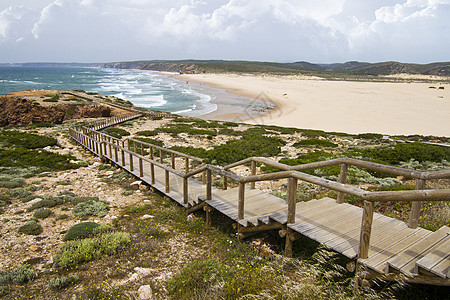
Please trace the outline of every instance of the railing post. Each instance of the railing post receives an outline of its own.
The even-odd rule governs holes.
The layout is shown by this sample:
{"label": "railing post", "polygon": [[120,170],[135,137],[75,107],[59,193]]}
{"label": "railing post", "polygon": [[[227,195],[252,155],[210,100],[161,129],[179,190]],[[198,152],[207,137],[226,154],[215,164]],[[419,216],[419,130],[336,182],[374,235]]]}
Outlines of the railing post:
{"label": "railing post", "polygon": [[245,189],[245,183],[240,183],[239,186],[238,205],[238,220],[240,220],[244,219],[244,207]]}
{"label": "railing post", "polygon": [[364,201],[364,206],[362,222],[360,236],[359,253],[358,258],[364,259],[369,257],[368,256],[370,244],[371,233],[373,220],[374,208],[373,210],[374,205],[373,202],[368,201]]}
{"label": "railing post", "polygon": [[114,146],[115,158],[115,162],[118,162],[118,147],[117,149],[118,145],[115,144]]}
{"label": "railing post", "polygon": [[169,174],[169,171],[167,170],[165,170],[165,192],[166,194],[170,192]]}
{"label": "railing post", "polygon": [[139,170],[140,178],[144,177],[143,176],[143,161],[141,157],[139,157]]}
{"label": "railing post", "polygon": [[175,168],[175,154],[173,153],[171,153],[171,165],[174,170]]}
{"label": "railing post", "polygon": [[188,204],[188,179],[189,178],[185,177],[183,179],[183,202],[184,204]]}
{"label": "railing post", "polygon": [[142,142],[140,145],[140,148],[141,146],[140,151],[142,156],[144,156],[144,145]]}
{"label": "railing post", "polygon": [[137,141],[133,141],[133,152],[136,153],[137,153],[136,142]]}
{"label": "railing post", "polygon": [[[151,184],[155,184],[155,171],[153,162],[152,162],[150,162],[150,168],[151,180]],[[154,159],[153,151],[153,147],[150,146],[150,159],[153,161]]]}
{"label": "railing post", "polygon": [[212,170],[208,169],[206,171],[206,179],[207,183],[206,190],[206,200],[211,200],[212,198],[212,178],[211,171]]}
{"label": "railing post", "polygon": [[109,148],[110,159],[112,159],[112,151],[111,138],[109,137],[108,136]]}
{"label": "railing post", "polygon": [[[420,214],[422,201],[413,201],[412,203],[408,226],[413,229],[417,228],[419,221]],[[426,181],[422,179],[417,179],[416,181],[416,185],[415,189],[417,190],[421,190],[425,189]]]}
{"label": "railing post", "polygon": [[[256,161],[252,161],[251,164],[251,174],[252,176],[256,175]],[[256,182],[251,182],[250,185],[250,189],[255,189],[256,186]]]}
{"label": "railing post", "polygon": [[[206,184],[206,171],[203,171],[202,174],[202,184]],[[204,167],[206,165],[204,161],[202,164]]]}
{"label": "railing post", "polygon": [[296,205],[297,185],[298,181],[297,178],[293,178],[291,176],[288,180],[287,203],[288,205],[288,213],[287,224],[291,224],[295,223]]}
{"label": "railing post", "polygon": [[228,178],[229,177],[225,176],[223,178],[223,190],[227,190],[228,184]]}
{"label": "railing post", "polygon": [[[344,184],[346,183],[348,170],[348,165],[346,164],[341,164],[341,169],[340,173],[339,180],[338,182]],[[337,203],[340,204],[344,203],[345,197],[345,193],[341,192],[338,192],[337,199]]]}
{"label": "railing post", "polygon": [[187,156],[185,159],[185,172],[186,174],[189,173],[189,159]]}
{"label": "railing post", "polygon": [[123,148],[123,146],[121,150],[122,165],[122,166],[126,166],[125,152]]}
{"label": "railing post", "polygon": [[159,149],[160,161],[162,164],[163,162],[163,154],[161,149]]}
{"label": "railing post", "polygon": [[130,167],[130,171],[133,172],[134,170],[133,157],[131,151],[129,154]]}

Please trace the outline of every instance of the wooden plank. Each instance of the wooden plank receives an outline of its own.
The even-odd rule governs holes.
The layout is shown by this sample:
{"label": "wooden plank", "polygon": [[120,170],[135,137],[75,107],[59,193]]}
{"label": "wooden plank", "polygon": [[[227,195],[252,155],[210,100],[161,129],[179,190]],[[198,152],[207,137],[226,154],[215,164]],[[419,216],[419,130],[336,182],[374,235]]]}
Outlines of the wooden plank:
{"label": "wooden plank", "polygon": [[435,266],[433,268],[431,271],[433,273],[439,276],[440,277],[448,279],[450,278],[450,254],[439,263]]}
{"label": "wooden plank", "polygon": [[416,271],[417,270],[421,270],[417,268],[420,268],[421,268],[439,276],[445,278],[447,277],[447,273],[450,262],[449,254],[450,252],[450,237],[449,236],[442,242],[437,244],[432,251],[419,260],[416,262],[417,267]]}
{"label": "wooden plank", "polygon": [[433,233],[426,238],[406,249],[388,261],[388,272],[399,271],[408,276],[413,276],[418,274],[415,269],[416,265],[416,261],[420,259],[432,250],[434,246],[447,236],[450,232],[450,227],[444,226],[437,231]]}
{"label": "wooden plank", "polygon": [[360,259],[359,261],[363,264],[380,273],[384,273],[387,269],[387,261],[389,259],[410,246],[416,243],[431,233],[430,231],[420,228],[418,228],[411,234],[404,238],[397,241],[392,241],[391,246],[387,247],[376,254],[366,259]]}
{"label": "wooden plank", "polygon": [[[360,234],[360,222],[359,225],[355,225],[355,228],[341,236],[337,239],[333,241],[329,241],[329,247],[342,254],[350,258],[355,258],[358,253],[359,240]],[[374,219],[372,240],[376,241],[379,235],[389,228],[397,223],[401,223],[403,227],[406,227],[406,224],[402,222],[395,219],[389,218],[379,214],[375,214]]]}

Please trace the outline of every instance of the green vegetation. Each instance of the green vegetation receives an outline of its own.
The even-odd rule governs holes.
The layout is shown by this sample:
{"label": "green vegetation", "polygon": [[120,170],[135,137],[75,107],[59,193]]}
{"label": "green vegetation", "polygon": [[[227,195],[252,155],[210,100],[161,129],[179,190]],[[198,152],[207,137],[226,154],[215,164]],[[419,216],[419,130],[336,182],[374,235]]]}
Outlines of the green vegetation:
{"label": "green vegetation", "polygon": [[30,265],[26,264],[25,264],[10,272],[4,272],[0,271],[0,284],[11,283],[17,284],[21,284],[31,282],[35,281],[34,280],[37,276],[36,274]]}
{"label": "green vegetation", "polygon": [[56,291],[59,291],[69,286],[74,283],[76,283],[79,281],[79,277],[75,275],[71,275],[67,277],[65,276],[64,276],[52,278],[49,283],[49,288]]}
{"label": "green vegetation", "polygon": [[6,150],[0,149],[0,167],[27,167],[32,166],[47,170],[58,171],[70,169],[74,169],[78,168],[78,164],[71,163],[71,160],[75,160],[76,158],[70,155],[61,155],[56,153],[50,152],[43,150],[38,151],[34,150],[30,150],[22,148]]}
{"label": "green vegetation", "polygon": [[158,131],[154,130],[153,131],[147,130],[143,131],[136,132],[136,135],[141,136],[154,136],[158,135]]}
{"label": "green vegetation", "polygon": [[109,208],[109,204],[107,202],[95,200],[89,200],[91,201],[82,202],[76,205],[72,212],[76,216],[82,218],[82,217],[91,216],[97,216],[101,217],[105,216],[108,212]]}
{"label": "green vegetation", "polygon": [[104,133],[116,138],[120,139],[125,136],[129,136],[130,134],[129,132],[125,130],[120,128],[110,127],[103,130]]}
{"label": "green vegetation", "polygon": [[29,235],[38,235],[42,233],[43,231],[42,226],[39,224],[34,220],[30,220],[25,223],[25,224],[20,227],[19,227],[18,231],[24,234]]}
{"label": "green vegetation", "polygon": [[402,162],[407,162],[414,159],[422,163],[426,161],[435,162],[442,162],[443,160],[450,161],[450,150],[449,148],[415,142],[416,143],[400,143],[396,144],[392,147],[379,147],[359,150],[362,156],[383,163],[398,165]]}
{"label": "green vegetation", "polygon": [[333,148],[338,146],[338,145],[327,140],[319,139],[306,139],[308,140],[304,140],[294,143],[293,146],[297,148],[313,146],[314,147],[331,147]]}
{"label": "green vegetation", "polygon": [[45,208],[41,208],[37,210],[34,213],[33,217],[37,219],[44,219],[48,217],[52,214],[52,211],[49,209]]}
{"label": "green vegetation", "polygon": [[43,99],[43,102],[54,102],[54,103],[58,102],[60,98],[60,94],[56,94],[51,97],[52,98]]}
{"label": "green vegetation", "polygon": [[92,222],[83,222],[73,226],[68,230],[63,239],[64,241],[68,241],[87,238],[93,235],[94,229],[100,226],[99,224]]}
{"label": "green vegetation", "polygon": [[13,145],[17,147],[22,147],[28,149],[44,148],[44,147],[57,145],[57,139],[43,135],[40,135],[22,132],[16,131],[0,131],[0,142],[6,143],[9,145]]}
{"label": "green vegetation", "polygon": [[136,137],[135,139],[140,141],[154,145],[163,147],[164,145],[163,141],[158,140],[150,138],[148,138]]}
{"label": "green vegetation", "polygon": [[104,255],[112,255],[118,252],[121,246],[131,243],[130,234],[123,232],[113,232],[104,234],[96,238],[89,238],[67,242],[62,246],[60,254],[57,259],[56,264],[60,269],[67,269],[72,268],[82,263],[91,261],[99,258]]}

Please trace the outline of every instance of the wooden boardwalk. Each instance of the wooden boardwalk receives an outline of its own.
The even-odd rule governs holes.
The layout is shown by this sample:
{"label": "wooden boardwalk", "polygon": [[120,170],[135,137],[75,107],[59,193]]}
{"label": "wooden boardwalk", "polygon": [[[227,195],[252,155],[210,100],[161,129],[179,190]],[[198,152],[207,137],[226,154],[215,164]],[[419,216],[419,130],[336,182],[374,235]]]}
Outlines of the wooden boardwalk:
{"label": "wooden boardwalk", "polygon": [[[365,209],[345,203],[339,203],[334,199],[326,198],[297,203],[291,201],[293,192],[297,187],[297,179],[320,184],[329,188],[334,188],[340,192],[354,193],[369,200],[372,194],[343,184],[328,181],[295,171],[277,173],[277,179],[289,178],[288,201],[279,198],[254,188],[251,182],[265,179],[270,175],[253,176],[242,178],[226,170],[204,164],[201,159],[134,140],[121,141],[95,131],[112,124],[96,124],[90,129],[86,127],[71,130],[72,137],[95,154],[108,160],[129,172],[144,182],[180,204],[189,211],[204,209],[207,213],[207,223],[210,218],[210,211],[215,209],[238,223],[238,231],[242,237],[249,232],[278,229],[286,235],[287,249],[299,235],[306,236],[336,251],[366,267],[371,274],[395,276],[397,273],[405,275],[407,281],[446,285],[450,285],[450,228],[445,226],[435,232],[411,226],[404,222],[376,213],[370,212],[370,201],[365,200]],[[397,197],[408,197],[421,200],[425,199],[449,201],[450,190],[437,191],[413,191],[408,193],[400,192]],[[221,189],[213,186],[211,173],[217,173],[222,176],[240,182],[238,187]],[[438,175],[448,179],[449,173]],[[382,200],[385,194],[375,195]],[[363,249],[366,243],[367,249]]]}

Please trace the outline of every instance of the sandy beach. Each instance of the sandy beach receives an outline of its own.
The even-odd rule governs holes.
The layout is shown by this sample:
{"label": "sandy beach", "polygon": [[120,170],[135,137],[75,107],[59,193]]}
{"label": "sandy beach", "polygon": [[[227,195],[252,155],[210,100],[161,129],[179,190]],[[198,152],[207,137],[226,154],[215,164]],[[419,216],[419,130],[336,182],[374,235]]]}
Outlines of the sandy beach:
{"label": "sandy beach", "polygon": [[[202,116],[202,118],[219,120],[238,121],[243,118],[247,118],[246,122],[254,124],[263,124],[352,133],[363,133],[370,132],[394,135],[410,135],[414,134],[444,136],[450,136],[450,83],[426,83],[416,82],[404,83],[382,82],[330,81],[314,77],[298,76],[275,76],[220,74],[185,74],[175,76],[182,80],[206,84],[214,88],[222,89],[229,93],[250,98],[247,106],[226,105],[225,97],[221,96],[222,101],[218,102],[218,108],[215,112]],[[262,102],[275,107],[270,110],[261,106]],[[263,112],[262,116],[255,114]]]}

